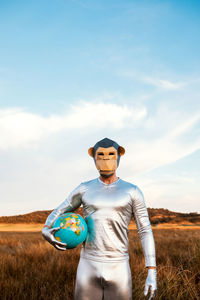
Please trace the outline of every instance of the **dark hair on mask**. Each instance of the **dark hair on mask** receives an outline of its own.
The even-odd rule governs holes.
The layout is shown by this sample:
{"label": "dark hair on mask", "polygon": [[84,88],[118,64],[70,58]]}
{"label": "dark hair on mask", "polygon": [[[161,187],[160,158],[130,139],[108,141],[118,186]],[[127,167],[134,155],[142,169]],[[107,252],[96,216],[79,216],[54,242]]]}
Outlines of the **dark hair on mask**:
{"label": "dark hair on mask", "polygon": [[[93,156],[95,156],[95,154],[98,148],[101,147],[105,148],[114,147],[118,152],[119,146],[119,145],[114,141],[108,138],[105,138],[101,140],[96,143],[93,148]],[[119,156],[119,151],[118,154]]]}
{"label": "dark hair on mask", "polygon": [[98,148],[101,147],[105,148],[114,147],[117,151],[118,155],[117,160],[117,165],[119,165],[120,158],[119,147],[120,147],[119,144],[118,144],[114,141],[108,138],[105,138],[101,140],[96,143],[93,148],[93,157],[95,161],[95,155]]}

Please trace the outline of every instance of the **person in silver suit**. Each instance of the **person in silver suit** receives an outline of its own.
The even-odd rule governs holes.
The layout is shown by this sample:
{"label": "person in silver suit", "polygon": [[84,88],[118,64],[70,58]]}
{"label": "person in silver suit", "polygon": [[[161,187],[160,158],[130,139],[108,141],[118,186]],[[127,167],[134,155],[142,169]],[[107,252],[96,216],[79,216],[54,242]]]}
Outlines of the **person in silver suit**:
{"label": "person in silver suit", "polygon": [[93,157],[96,167],[100,174],[99,178],[84,182],[74,189],[62,204],[55,209],[48,217],[42,230],[42,234],[46,240],[52,244],[56,249],[65,251],[67,245],[55,239],[54,234],[59,228],[52,228],[55,221],[61,214],[73,211],[82,205],[85,217],[88,227],[88,234],[86,240],[82,246],[80,258],[76,276],[75,295],[75,300],[132,300],[132,280],[129,262],[128,243],[128,226],[133,215],[141,242],[145,261],[145,265],[148,269],[148,274],[145,282],[144,295],[146,296],[150,288],[150,295],[149,300],[154,298],[157,287],[157,280],[155,246],[153,235],[143,195],[140,189],[134,184],[127,182],[116,176],[116,170],[119,164],[120,158],[125,152],[124,148],[108,138],[104,138],[88,150],[89,155]]}

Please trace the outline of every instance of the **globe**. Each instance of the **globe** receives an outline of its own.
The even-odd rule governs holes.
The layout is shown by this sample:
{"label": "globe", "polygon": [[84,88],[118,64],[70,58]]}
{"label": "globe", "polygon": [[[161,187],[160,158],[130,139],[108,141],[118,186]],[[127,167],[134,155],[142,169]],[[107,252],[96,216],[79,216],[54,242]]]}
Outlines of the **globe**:
{"label": "globe", "polygon": [[56,231],[54,235],[57,240],[67,244],[67,249],[71,249],[76,247],[80,244],[85,241],[88,231],[87,225],[84,219],[80,215],[73,213],[65,213],[58,217],[55,222],[53,226],[53,228],[59,227],[61,228],[57,231]]}

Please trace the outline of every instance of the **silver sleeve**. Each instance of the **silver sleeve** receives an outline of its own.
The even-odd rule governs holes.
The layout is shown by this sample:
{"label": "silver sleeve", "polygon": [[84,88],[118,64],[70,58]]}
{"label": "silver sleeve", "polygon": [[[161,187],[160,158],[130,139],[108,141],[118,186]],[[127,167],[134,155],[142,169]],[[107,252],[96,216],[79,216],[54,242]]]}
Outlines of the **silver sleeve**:
{"label": "silver sleeve", "polygon": [[64,202],[60,204],[57,208],[53,210],[49,216],[47,218],[45,224],[46,225],[50,227],[52,227],[55,221],[60,215],[64,213],[73,211],[75,210],[81,205],[82,201],[83,189],[83,185],[81,184],[73,190],[69,195]]}
{"label": "silver sleeve", "polygon": [[156,266],[156,261],[155,246],[153,234],[149,218],[148,213],[143,195],[141,191],[137,186],[132,195],[133,207],[133,214],[136,224],[139,236],[142,244],[143,252],[145,260],[145,265],[146,267],[151,266]]}

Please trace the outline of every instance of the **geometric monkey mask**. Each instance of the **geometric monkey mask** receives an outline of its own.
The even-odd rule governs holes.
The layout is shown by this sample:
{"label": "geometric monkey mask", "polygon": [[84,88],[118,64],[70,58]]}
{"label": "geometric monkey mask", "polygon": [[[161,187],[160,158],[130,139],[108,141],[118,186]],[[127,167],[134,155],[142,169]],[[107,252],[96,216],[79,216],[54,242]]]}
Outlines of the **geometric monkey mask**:
{"label": "geometric monkey mask", "polygon": [[93,157],[96,167],[99,172],[101,176],[107,178],[113,175],[119,164],[120,158],[125,153],[125,149],[121,146],[120,146],[114,141],[110,139],[106,138],[104,138],[95,144],[94,147],[90,147],[88,150],[88,154],[92,157]]}

